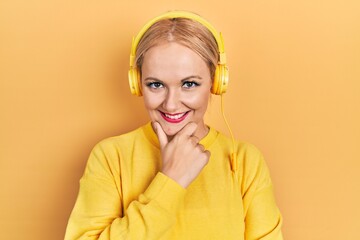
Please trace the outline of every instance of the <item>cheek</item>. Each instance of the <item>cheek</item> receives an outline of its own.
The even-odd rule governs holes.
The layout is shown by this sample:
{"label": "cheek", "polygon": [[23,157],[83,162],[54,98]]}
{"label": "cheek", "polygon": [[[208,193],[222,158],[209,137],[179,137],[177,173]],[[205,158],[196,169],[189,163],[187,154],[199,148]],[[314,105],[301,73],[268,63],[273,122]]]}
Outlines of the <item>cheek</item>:
{"label": "cheek", "polygon": [[161,103],[161,99],[157,96],[149,94],[144,94],[143,96],[144,104],[147,110],[153,110],[157,108]]}
{"label": "cheek", "polygon": [[204,93],[193,95],[195,96],[188,97],[184,99],[186,99],[184,102],[187,106],[195,110],[204,111],[206,111],[208,104],[210,96],[210,92],[202,92]]}

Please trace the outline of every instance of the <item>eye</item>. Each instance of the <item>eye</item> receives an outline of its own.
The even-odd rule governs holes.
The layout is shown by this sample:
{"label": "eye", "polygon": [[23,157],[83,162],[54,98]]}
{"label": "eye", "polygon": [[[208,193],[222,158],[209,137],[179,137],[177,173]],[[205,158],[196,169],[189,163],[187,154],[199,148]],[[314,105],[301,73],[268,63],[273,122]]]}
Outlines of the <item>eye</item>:
{"label": "eye", "polygon": [[199,86],[200,84],[194,81],[187,81],[183,83],[183,87],[186,88],[193,88]]}
{"label": "eye", "polygon": [[146,83],[146,87],[147,86],[150,88],[154,89],[158,89],[163,87],[163,84],[159,82],[148,82],[150,83]]}

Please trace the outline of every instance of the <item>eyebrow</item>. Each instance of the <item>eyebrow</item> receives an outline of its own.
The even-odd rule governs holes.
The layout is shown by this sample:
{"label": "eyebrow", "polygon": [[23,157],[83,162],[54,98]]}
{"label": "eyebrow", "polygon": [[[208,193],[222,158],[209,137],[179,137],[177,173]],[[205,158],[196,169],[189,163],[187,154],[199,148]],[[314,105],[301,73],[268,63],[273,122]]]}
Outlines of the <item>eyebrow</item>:
{"label": "eyebrow", "polygon": [[[188,80],[193,78],[200,79],[201,81],[202,77],[198,75],[193,75],[189,76],[181,80],[182,83],[188,81]],[[143,80],[145,81],[151,80],[154,81],[163,82],[163,81],[157,78],[153,77],[148,77]]]}
{"label": "eyebrow", "polygon": [[188,81],[190,79],[195,78],[200,80],[203,78],[201,76],[197,75],[193,75],[188,77],[187,77],[181,80],[182,83]]}

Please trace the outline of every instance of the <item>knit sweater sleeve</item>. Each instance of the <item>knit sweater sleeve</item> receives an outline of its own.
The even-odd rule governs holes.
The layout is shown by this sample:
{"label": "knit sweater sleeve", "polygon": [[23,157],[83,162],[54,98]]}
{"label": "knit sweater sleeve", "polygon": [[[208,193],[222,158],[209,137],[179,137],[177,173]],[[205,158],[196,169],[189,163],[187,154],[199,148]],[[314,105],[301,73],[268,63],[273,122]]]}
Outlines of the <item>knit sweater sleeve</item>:
{"label": "knit sweater sleeve", "polygon": [[276,204],[273,192],[273,187],[268,169],[261,153],[254,146],[250,145],[245,153],[240,155],[244,157],[242,166],[243,172],[242,186],[245,220],[245,240],[252,240],[259,239],[266,240],[283,240],[281,231],[282,223],[282,216]]}
{"label": "knit sweater sleeve", "polygon": [[158,239],[176,222],[176,213],[185,195],[185,189],[171,179],[159,172],[155,176],[145,191],[141,194],[124,209],[122,202],[122,194],[121,185],[114,180],[118,177],[113,162],[108,161],[103,149],[98,145],[93,150],[90,156],[83,176],[80,181],[80,187],[78,196],[73,210],[69,219],[65,237],[65,240],[85,239]]}

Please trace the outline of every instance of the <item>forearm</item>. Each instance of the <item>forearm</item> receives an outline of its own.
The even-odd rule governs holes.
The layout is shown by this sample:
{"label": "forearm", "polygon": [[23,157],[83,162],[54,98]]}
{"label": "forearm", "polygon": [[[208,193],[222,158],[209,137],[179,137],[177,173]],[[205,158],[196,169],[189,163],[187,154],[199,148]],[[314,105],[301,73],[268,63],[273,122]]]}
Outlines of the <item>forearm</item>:
{"label": "forearm", "polygon": [[153,180],[145,192],[138,197],[138,199],[130,203],[127,209],[122,213],[122,209],[121,200],[116,190],[109,193],[106,186],[101,187],[103,191],[93,191],[94,184],[88,184],[92,186],[92,190],[87,189],[87,182],[83,180],[78,199],[73,212],[70,218],[65,240],[82,239],[158,239],[169,230],[176,220],[176,214],[185,194],[185,190],[171,179],[160,173],[158,173]]}

